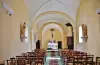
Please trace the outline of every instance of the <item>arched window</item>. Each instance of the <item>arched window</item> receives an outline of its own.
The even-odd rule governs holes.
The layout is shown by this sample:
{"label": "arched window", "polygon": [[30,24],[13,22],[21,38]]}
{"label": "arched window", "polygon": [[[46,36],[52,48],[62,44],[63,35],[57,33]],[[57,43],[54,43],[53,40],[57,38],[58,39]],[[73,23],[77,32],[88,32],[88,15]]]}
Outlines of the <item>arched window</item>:
{"label": "arched window", "polygon": [[81,27],[80,25],[79,30],[79,43],[82,43],[83,41],[82,37],[83,37],[82,25]]}

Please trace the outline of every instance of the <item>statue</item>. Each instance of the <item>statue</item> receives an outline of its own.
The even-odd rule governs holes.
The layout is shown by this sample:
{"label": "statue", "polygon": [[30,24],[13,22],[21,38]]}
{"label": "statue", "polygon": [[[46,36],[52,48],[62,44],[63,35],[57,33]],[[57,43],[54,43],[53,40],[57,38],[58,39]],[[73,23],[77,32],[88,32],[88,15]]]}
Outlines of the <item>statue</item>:
{"label": "statue", "polygon": [[25,21],[23,24],[21,22],[20,27],[20,36],[21,42],[24,42],[26,37],[25,35],[26,23]]}
{"label": "statue", "polygon": [[83,41],[87,42],[88,37],[87,32],[87,25],[86,24],[82,24],[82,29],[83,33],[82,31],[83,36],[82,37]]}

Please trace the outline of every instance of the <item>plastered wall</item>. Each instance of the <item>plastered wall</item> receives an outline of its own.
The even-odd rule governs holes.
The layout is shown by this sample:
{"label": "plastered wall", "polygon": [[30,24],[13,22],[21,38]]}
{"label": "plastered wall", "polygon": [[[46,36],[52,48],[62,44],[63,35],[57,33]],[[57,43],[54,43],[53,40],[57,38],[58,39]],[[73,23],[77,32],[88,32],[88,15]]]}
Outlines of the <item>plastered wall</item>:
{"label": "plastered wall", "polygon": [[77,50],[80,50],[88,52],[90,54],[92,54],[96,56],[100,56],[100,50],[99,52],[100,48],[100,33],[99,28],[100,30],[99,26],[100,26],[99,22],[100,22],[98,18],[98,14],[96,13],[96,9],[99,8],[100,8],[100,0],[83,0],[83,1],[80,6],[77,19],[77,23],[78,27],[82,24],[87,24],[88,32],[88,41],[85,43],[81,44],[77,44]]}
{"label": "plastered wall", "polygon": [[6,60],[10,58],[11,57],[21,54],[22,52],[26,52],[30,50],[30,44],[28,43],[22,43],[20,40],[20,23],[23,22],[28,22],[28,17],[27,8],[25,6],[23,1],[17,0],[4,0],[5,3],[14,10],[14,14],[13,12],[12,16],[9,16],[6,12],[8,11],[4,10],[6,9],[0,8],[0,61],[1,59],[0,63],[1,62],[4,60]]}

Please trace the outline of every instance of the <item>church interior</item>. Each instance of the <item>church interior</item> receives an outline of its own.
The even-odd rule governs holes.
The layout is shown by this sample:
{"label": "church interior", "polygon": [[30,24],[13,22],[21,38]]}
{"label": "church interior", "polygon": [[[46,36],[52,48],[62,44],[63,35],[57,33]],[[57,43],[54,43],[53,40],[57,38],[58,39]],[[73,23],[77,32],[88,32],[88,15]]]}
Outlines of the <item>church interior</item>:
{"label": "church interior", "polygon": [[100,0],[0,0],[0,65],[100,65]]}

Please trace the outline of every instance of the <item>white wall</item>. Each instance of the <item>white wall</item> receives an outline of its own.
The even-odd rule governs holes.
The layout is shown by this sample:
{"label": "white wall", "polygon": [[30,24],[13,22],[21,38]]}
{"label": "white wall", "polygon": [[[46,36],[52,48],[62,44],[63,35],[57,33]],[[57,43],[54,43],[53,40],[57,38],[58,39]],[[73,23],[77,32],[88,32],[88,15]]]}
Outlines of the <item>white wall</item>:
{"label": "white wall", "polygon": [[6,4],[14,10],[14,14],[13,12],[12,16],[8,16],[5,9],[1,8],[0,11],[0,61],[1,59],[0,63],[1,62],[4,60],[6,60],[13,56],[19,55],[20,54],[24,52],[26,52],[30,50],[30,43],[22,43],[20,40],[20,24],[21,22],[25,22],[28,21],[28,14],[27,10],[23,1],[13,0],[3,0]]}
{"label": "white wall", "polygon": [[[88,32],[88,39],[87,43],[83,44],[79,45],[81,44],[76,44],[79,46],[76,48],[80,48],[81,47],[83,51],[87,51],[87,52],[96,56],[100,56],[100,50],[99,52],[100,46],[100,38],[99,25],[98,14],[96,13],[96,9],[99,8],[100,8],[100,0],[83,0],[83,1],[80,7],[78,14],[77,21],[79,27],[81,24],[87,24]],[[86,46],[88,47],[85,47]]]}

